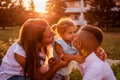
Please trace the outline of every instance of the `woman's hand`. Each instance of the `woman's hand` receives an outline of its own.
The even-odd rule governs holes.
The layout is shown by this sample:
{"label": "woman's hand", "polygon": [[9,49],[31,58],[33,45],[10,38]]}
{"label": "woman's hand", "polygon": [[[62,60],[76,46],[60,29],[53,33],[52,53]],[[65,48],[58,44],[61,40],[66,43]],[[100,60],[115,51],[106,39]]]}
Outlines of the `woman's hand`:
{"label": "woman's hand", "polygon": [[51,68],[56,64],[57,60],[53,57],[48,60],[49,66]]}
{"label": "woman's hand", "polygon": [[68,64],[68,63],[62,60],[63,55],[61,56],[60,56],[58,60],[56,62],[54,66],[50,69],[49,70],[49,71],[43,74],[41,79],[39,80],[51,80],[54,75],[59,69],[67,66]]}
{"label": "woman's hand", "polygon": [[68,65],[68,62],[64,61],[63,58],[64,54],[60,56],[55,65],[56,65],[60,68],[65,67]]}
{"label": "woman's hand", "polygon": [[95,52],[98,57],[103,61],[105,61],[107,57],[107,55],[104,50],[104,49],[100,47],[98,48],[97,48]]}

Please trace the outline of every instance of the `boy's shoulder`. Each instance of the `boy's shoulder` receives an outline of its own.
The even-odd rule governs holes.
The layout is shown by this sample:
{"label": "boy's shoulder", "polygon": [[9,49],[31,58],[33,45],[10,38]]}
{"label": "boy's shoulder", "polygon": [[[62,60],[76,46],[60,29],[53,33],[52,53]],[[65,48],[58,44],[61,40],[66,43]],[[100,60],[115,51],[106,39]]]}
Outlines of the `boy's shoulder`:
{"label": "boy's shoulder", "polygon": [[[88,62],[91,61],[92,61],[92,65],[90,66],[94,66],[93,67],[101,69],[104,65],[105,62],[99,59],[93,51],[89,56]],[[91,64],[90,62],[89,64]]]}

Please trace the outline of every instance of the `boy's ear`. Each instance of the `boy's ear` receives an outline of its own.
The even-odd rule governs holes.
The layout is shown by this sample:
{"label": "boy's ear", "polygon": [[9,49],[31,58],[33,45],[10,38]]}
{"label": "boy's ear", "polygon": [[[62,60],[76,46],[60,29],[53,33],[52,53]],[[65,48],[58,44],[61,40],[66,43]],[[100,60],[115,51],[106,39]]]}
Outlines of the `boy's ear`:
{"label": "boy's ear", "polygon": [[80,52],[82,49],[83,44],[81,40],[79,40],[79,42],[77,44],[77,48]]}
{"label": "boy's ear", "polygon": [[79,41],[78,46],[78,48],[81,48],[82,46],[82,41]]}

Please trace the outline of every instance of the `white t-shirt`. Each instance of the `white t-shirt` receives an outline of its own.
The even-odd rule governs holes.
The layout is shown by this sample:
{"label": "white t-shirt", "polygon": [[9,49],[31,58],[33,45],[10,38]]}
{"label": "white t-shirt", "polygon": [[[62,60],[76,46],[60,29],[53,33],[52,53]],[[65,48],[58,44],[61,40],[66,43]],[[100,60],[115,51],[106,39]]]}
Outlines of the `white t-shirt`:
{"label": "white t-shirt", "polygon": [[99,59],[93,51],[86,59],[84,63],[80,64],[79,63],[79,68],[81,73],[83,77],[83,80],[116,80],[116,79],[111,68],[108,64],[107,62],[104,62]]}
{"label": "white t-shirt", "polygon": [[[16,40],[16,42],[12,44],[12,45],[8,50],[2,61],[0,68],[0,80],[6,80],[11,77],[15,75],[18,75],[23,76],[23,70],[19,63],[17,62],[14,56],[15,52],[16,53],[24,57],[26,57],[25,52],[22,47],[23,46],[20,46],[17,42]],[[44,61],[46,61],[46,55],[39,53],[40,57],[43,57],[41,58],[45,60],[41,60],[40,65],[41,63],[41,73],[46,73],[44,72],[48,71],[48,64],[45,63],[44,65]]]}
{"label": "white t-shirt", "polygon": [[[63,49],[64,53],[69,54],[76,54],[78,52],[76,48],[72,45],[73,46],[69,46],[65,41],[61,39],[57,39],[56,42],[61,45],[61,46]],[[78,68],[78,65],[76,61],[75,60],[71,60],[73,61],[70,61],[67,67],[62,68],[57,71],[57,73],[63,75],[64,76],[69,75],[72,71],[73,68]],[[54,57],[57,58],[58,58],[58,56],[56,52],[54,50]]]}
{"label": "white t-shirt", "polygon": [[14,56],[15,52],[16,53],[24,57],[25,57],[25,53],[23,49],[17,42],[16,40],[16,42],[12,44],[12,45],[8,50],[2,61],[0,68],[0,80],[6,80],[10,77],[14,75],[23,75],[22,69],[23,70],[19,63],[17,62]]}

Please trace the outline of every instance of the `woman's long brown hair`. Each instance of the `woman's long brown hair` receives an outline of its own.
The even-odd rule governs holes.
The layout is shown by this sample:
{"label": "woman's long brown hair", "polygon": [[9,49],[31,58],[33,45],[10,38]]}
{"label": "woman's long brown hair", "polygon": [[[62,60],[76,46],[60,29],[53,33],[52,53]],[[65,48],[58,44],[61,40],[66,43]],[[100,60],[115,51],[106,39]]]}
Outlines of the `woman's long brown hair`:
{"label": "woman's long brown hair", "polygon": [[46,27],[48,27],[49,26],[47,22],[47,21],[39,19],[30,19],[26,21],[21,28],[19,37],[20,43],[21,47],[22,46],[25,51],[26,55],[25,62],[24,70],[24,74],[25,78],[27,75],[30,79],[31,80],[40,80],[40,74],[41,76],[40,71],[40,58],[39,56],[40,48],[39,44],[40,45],[43,38],[43,34],[46,29]]}

